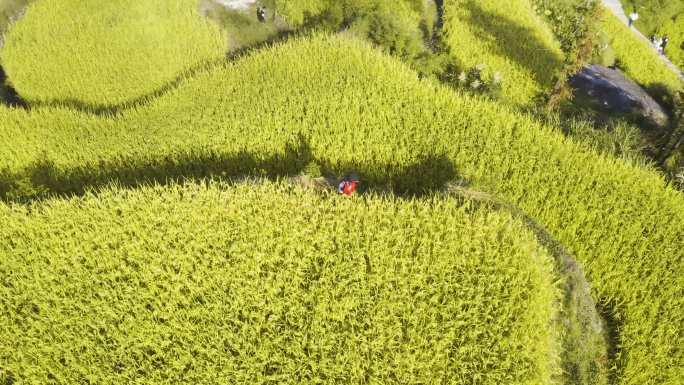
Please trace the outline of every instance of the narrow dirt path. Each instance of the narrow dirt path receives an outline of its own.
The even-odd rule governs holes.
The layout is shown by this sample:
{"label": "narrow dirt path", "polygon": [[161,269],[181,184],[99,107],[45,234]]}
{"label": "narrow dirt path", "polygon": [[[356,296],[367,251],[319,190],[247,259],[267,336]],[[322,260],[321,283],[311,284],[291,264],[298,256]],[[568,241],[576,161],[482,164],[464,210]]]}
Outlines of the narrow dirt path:
{"label": "narrow dirt path", "polygon": [[623,23],[628,24],[628,18],[620,1],[621,0],[602,0],[605,7],[607,8],[619,18]]}
{"label": "narrow dirt path", "polygon": [[[628,18],[622,5],[620,0],[601,0],[604,6],[607,8],[623,22],[623,23],[628,24]],[[655,48],[652,47],[650,40],[639,31],[635,28],[631,28],[632,32],[637,36],[644,40],[649,44],[664,63],[672,70],[680,76],[684,81],[684,74],[681,69],[669,60],[666,56],[658,54]]]}

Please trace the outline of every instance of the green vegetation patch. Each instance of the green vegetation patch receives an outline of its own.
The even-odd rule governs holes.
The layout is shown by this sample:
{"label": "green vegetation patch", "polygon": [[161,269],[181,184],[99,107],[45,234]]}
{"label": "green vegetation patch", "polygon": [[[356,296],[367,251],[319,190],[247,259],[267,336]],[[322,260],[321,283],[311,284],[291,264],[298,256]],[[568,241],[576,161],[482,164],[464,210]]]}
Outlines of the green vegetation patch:
{"label": "green vegetation patch", "polygon": [[446,70],[447,61],[439,54],[441,50],[436,34],[437,30],[438,10],[435,1],[417,0],[296,0],[272,0],[263,2],[277,8],[277,13],[294,26],[327,31],[358,37],[370,41],[378,48],[400,58],[423,76],[442,76]]}
{"label": "green vegetation patch", "polygon": [[655,91],[672,93],[682,88],[682,83],[677,73],[671,69],[658,57],[656,52],[649,42],[637,36],[622,22],[608,10],[604,10],[603,30],[609,37],[611,46],[618,61],[618,66],[624,70],[627,75],[638,83]]}
{"label": "green vegetation patch", "polygon": [[143,188],[139,190],[108,190],[83,198],[51,200],[26,206],[0,204],[0,240],[0,380],[4,383],[182,383],[318,384],[470,382],[475,377],[480,384],[550,384],[558,363],[553,321],[558,295],[551,256],[537,244],[533,234],[508,214],[477,208],[450,198],[429,197],[410,201],[377,196],[349,199],[282,184],[247,183],[231,187],[218,184]]}
{"label": "green vegetation patch", "polygon": [[[542,18],[538,16],[528,0],[514,0],[510,1],[490,0],[481,1],[465,0],[446,0],[445,7],[444,41],[462,68],[471,68],[482,65],[487,78],[501,77],[502,97],[509,103],[518,106],[531,104],[535,96],[554,87],[554,77],[562,67],[563,57],[559,44]],[[469,84],[474,87],[480,85]]]}
{"label": "green vegetation patch", "polygon": [[117,105],[153,93],[175,79],[185,71],[209,61],[223,56],[226,44],[218,27],[203,19],[197,12],[196,0],[165,1],[161,0],[118,0],[108,1],[54,0],[39,0],[30,5],[25,16],[10,29],[0,58],[12,84],[21,96],[30,102],[67,101],[97,106]]}
{"label": "green vegetation patch", "polygon": [[684,68],[684,13],[675,18],[668,20],[659,27],[658,32],[658,36],[668,36],[670,40],[666,48],[665,53],[679,68]]}
{"label": "green vegetation patch", "polygon": [[[278,13],[284,17],[291,25],[299,27],[305,24],[309,19],[318,17],[325,13],[330,8],[332,1],[330,0],[267,0],[264,3],[273,8],[277,8]],[[366,3],[371,2],[374,0],[369,0],[360,2],[358,3]]]}
{"label": "green vegetation patch", "polygon": [[635,8],[639,14],[639,18],[634,26],[647,35],[656,32],[664,23],[678,16],[684,12],[684,2],[677,0],[621,0],[625,12],[628,16]]}
{"label": "green vegetation patch", "polygon": [[28,198],[49,193],[76,193],[114,180],[126,185],[184,177],[297,174],[314,161],[324,173],[342,174],[356,169],[366,185],[385,184],[396,192],[414,194],[439,189],[448,181],[460,179],[516,205],[543,226],[583,264],[594,296],[614,321],[616,357],[614,374],[620,384],[677,383],[684,366],[682,325],[684,320],[684,267],[682,263],[684,216],[684,198],[654,171],[592,152],[529,117],[498,104],[463,95],[429,81],[420,81],[406,66],[354,39],[317,37],[287,43],[200,75],[146,106],[124,112],[117,118],[101,118],[63,109],[36,109],[28,111],[0,107],[0,134],[6,145],[0,146],[0,195],[6,199]]}

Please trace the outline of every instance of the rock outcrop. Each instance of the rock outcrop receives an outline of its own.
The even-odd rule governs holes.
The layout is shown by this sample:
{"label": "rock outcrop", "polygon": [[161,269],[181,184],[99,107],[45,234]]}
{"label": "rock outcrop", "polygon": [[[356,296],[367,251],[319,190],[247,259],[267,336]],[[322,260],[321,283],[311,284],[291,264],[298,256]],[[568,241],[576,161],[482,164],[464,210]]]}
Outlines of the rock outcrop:
{"label": "rock outcrop", "polygon": [[657,102],[640,86],[625,76],[621,71],[598,65],[588,65],[570,79],[570,85],[575,91],[576,101],[580,104],[587,104],[602,112],[622,115],[631,118],[659,127],[666,127],[669,122],[669,116],[663,107]]}

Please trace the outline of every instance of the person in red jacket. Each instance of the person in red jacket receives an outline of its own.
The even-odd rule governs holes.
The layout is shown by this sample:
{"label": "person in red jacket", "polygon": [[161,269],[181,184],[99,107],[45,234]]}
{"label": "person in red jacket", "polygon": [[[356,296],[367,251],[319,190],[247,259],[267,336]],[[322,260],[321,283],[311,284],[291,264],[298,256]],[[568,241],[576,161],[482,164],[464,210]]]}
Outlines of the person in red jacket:
{"label": "person in red jacket", "polygon": [[341,181],[338,186],[338,193],[342,195],[351,196],[356,192],[359,181],[354,176],[348,176]]}

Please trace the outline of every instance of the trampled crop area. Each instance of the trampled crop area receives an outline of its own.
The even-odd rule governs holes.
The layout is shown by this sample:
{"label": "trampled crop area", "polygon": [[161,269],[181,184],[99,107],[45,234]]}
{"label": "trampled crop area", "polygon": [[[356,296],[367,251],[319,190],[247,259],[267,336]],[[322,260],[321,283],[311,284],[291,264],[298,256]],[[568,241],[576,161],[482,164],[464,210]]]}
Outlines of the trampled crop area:
{"label": "trampled crop area", "polygon": [[491,211],[454,198],[428,197],[410,200],[370,195],[350,200],[282,183],[244,183],[236,185],[215,184],[141,188],[135,191],[111,189],[81,198],[52,200],[27,206],[0,204],[3,225],[0,230],[0,380],[19,383],[197,383],[304,384],[327,383],[432,383],[436,379],[456,383],[500,384],[505,383],[550,384],[559,367],[554,305],[559,295],[551,257],[528,229],[504,212]]}

